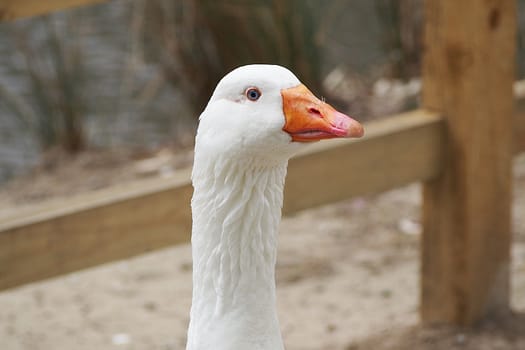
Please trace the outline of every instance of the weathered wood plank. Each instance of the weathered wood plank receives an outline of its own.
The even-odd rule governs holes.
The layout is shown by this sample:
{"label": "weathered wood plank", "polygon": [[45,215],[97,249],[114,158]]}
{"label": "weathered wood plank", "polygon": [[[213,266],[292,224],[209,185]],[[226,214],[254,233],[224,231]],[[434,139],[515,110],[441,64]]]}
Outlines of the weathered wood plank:
{"label": "weathered wood plank", "polygon": [[521,80],[514,83],[515,112],[514,119],[514,131],[513,150],[515,154],[525,152],[525,80]]}
{"label": "weathered wood plank", "polygon": [[423,219],[421,316],[424,322],[442,322],[468,325],[490,314],[509,311],[509,267],[510,233],[512,126],[514,63],[515,58],[516,7],[514,1],[442,0],[426,0],[425,5],[425,48],[423,70],[423,106],[438,111],[446,118],[447,130],[446,156],[442,175],[424,185]]}
{"label": "weathered wood plank", "polygon": [[[189,179],[189,170],[174,179],[148,181],[80,196],[66,200],[48,202],[0,220],[0,290],[51,277],[142,253],[154,249],[189,241],[191,221],[189,203],[192,190]],[[290,161],[286,188],[284,212],[288,214],[301,209],[356,195],[381,191],[415,181],[426,180],[436,176],[440,168],[439,162],[441,146],[442,122],[436,115],[422,111],[416,111],[366,125],[367,137],[356,141],[326,142],[313,145],[305,152]],[[322,190],[314,189],[312,184],[323,183]]]}
{"label": "weathered wood plank", "polygon": [[514,142],[513,149],[515,154],[525,152],[525,112],[521,112],[514,115]]}
{"label": "weathered wood plank", "polygon": [[23,210],[15,217],[0,223],[0,290],[37,280],[51,277],[175,244],[189,241],[191,222],[189,203],[192,190],[188,180],[190,175],[186,172],[168,181],[150,181],[134,184],[134,188],[124,188],[107,191],[99,191],[95,193],[48,204],[44,203],[28,212]]}
{"label": "weathered wood plank", "polygon": [[55,11],[63,10],[69,8],[83,5],[100,3],[108,0],[0,0],[0,21],[6,21],[20,18],[40,15]]}

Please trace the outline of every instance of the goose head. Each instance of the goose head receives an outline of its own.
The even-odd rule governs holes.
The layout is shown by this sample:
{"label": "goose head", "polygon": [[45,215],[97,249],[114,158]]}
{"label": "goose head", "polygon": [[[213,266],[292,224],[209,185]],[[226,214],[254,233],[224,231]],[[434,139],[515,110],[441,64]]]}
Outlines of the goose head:
{"label": "goose head", "polygon": [[348,116],[335,110],[332,106],[317,98],[292,72],[282,66],[254,64],[240,67],[227,74],[218,84],[209,102],[201,116],[196,141],[196,154],[202,152],[212,156],[224,156],[259,162],[287,160],[305,144],[325,139],[347,137],[359,137],[363,135],[363,126]]}

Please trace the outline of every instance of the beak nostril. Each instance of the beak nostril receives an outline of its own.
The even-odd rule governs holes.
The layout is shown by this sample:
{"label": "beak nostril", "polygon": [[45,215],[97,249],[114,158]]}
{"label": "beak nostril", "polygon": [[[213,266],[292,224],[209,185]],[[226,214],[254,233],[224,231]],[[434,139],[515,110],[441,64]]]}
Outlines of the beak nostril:
{"label": "beak nostril", "polygon": [[323,118],[323,116],[319,110],[313,107],[309,107],[311,108],[308,108],[308,110],[310,114],[314,114],[318,116],[319,118]]}

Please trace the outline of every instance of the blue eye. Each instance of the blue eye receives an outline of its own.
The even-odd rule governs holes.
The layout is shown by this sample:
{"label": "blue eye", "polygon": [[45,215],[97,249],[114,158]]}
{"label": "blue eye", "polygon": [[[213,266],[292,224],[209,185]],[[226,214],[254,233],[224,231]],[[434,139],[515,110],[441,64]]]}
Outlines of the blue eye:
{"label": "blue eye", "polygon": [[260,97],[262,95],[259,89],[255,87],[251,87],[246,90],[245,94],[248,99],[252,101],[257,101]]}

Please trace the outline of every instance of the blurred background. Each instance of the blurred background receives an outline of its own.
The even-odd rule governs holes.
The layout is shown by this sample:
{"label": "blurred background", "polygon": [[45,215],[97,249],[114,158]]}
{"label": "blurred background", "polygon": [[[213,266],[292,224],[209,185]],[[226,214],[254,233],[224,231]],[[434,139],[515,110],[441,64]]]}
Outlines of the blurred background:
{"label": "blurred background", "polygon": [[[114,0],[42,16],[0,23],[0,217],[23,216],[22,206],[53,197],[61,206],[63,197],[137,179],[167,177],[191,165],[193,140],[199,116],[219,79],[236,66],[251,63],[274,63],[289,67],[309,88],[341,110],[365,122],[419,106],[423,13],[423,0]],[[473,330],[442,328],[418,328],[421,185],[415,184],[376,195],[363,196],[307,210],[282,219],[276,272],[279,316],[288,350],[423,350],[462,350],[525,349],[525,155],[514,160],[514,209],[512,259],[512,304],[520,319],[489,324]],[[178,245],[171,248],[0,292],[0,350],[184,349],[191,296],[191,251],[189,245]],[[517,80],[525,80],[525,0],[518,0]],[[44,248],[61,242],[41,242]],[[519,85],[523,104],[524,81]]]}
{"label": "blurred background", "polygon": [[[208,0],[116,0],[107,3],[64,11],[45,16],[2,23],[0,27],[0,185],[17,175],[24,174],[39,166],[47,169],[86,151],[122,150],[110,163],[143,157],[162,148],[191,149],[197,119],[218,80],[234,67],[249,63],[275,63],[289,67],[316,93],[362,121],[414,107],[418,104],[422,14],[422,0],[381,0],[281,1],[229,0],[220,2]],[[525,0],[520,0],[519,63],[518,79],[525,75]]]}

